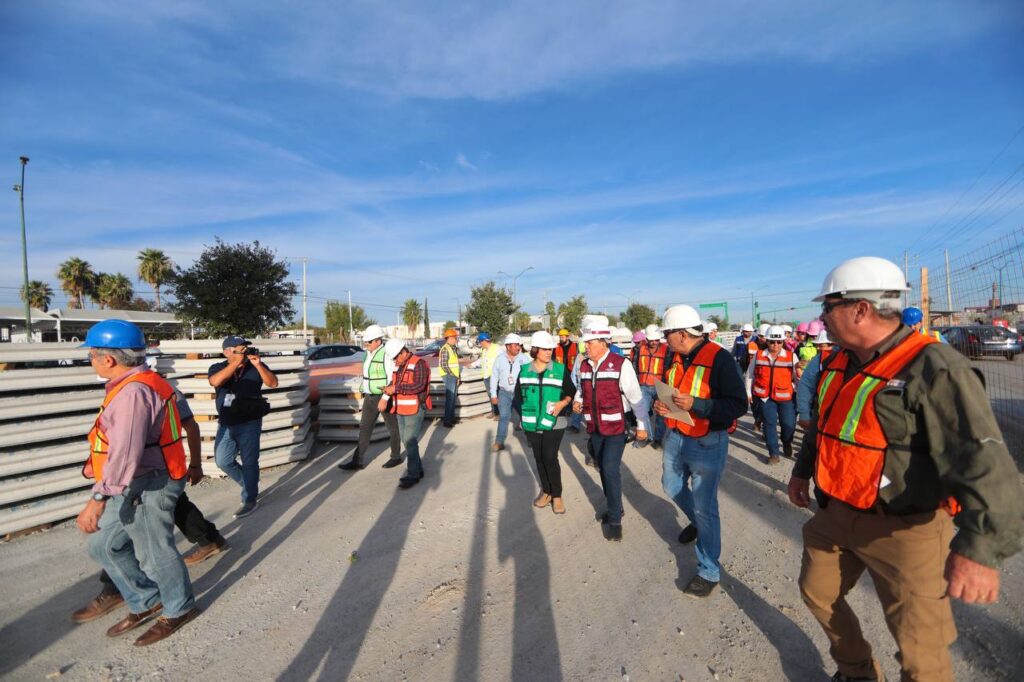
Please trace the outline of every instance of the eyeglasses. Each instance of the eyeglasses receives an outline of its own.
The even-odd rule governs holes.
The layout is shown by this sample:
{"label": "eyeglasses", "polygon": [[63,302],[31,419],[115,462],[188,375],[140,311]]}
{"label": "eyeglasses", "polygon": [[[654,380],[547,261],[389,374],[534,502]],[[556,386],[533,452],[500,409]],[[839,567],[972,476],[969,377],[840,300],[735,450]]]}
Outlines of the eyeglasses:
{"label": "eyeglasses", "polygon": [[822,315],[830,314],[834,309],[859,302],[861,299],[840,299],[831,301],[827,300],[822,301],[821,306]]}
{"label": "eyeglasses", "polygon": [[768,340],[767,342],[769,345],[774,344],[783,344],[783,341],[781,340]]}

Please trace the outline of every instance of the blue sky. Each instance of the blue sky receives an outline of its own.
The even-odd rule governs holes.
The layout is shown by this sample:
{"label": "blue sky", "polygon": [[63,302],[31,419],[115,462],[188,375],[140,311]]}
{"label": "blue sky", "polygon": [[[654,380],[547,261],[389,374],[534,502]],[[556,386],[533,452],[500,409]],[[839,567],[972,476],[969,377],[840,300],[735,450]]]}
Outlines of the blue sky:
{"label": "blue sky", "polygon": [[[539,313],[545,296],[558,302],[581,292],[597,310],[620,311],[630,297],[655,306],[730,300],[735,320],[755,291],[763,309],[806,305],[827,271],[842,258],[866,254],[897,258],[908,248],[924,263],[1024,224],[1024,136],[1013,137],[1024,124],[1024,10],[1019,2],[618,2],[582,1],[513,3],[142,1],[128,3],[79,0],[4,4],[0,9],[0,160],[17,183],[20,155],[31,156],[26,183],[30,276],[56,284],[55,265],[71,255],[83,256],[99,269],[133,275],[139,248],[161,248],[185,266],[217,235],[229,241],[258,239],[291,259],[309,258],[310,321],[321,322],[323,299],[351,296],[381,322],[391,323],[402,300],[429,296],[432,319],[452,318],[473,285],[532,266],[516,287],[525,309]],[[0,304],[15,304],[20,280],[17,194],[9,192],[0,240],[6,264],[0,276]],[[1008,176],[1007,192],[972,215],[989,191]]]}

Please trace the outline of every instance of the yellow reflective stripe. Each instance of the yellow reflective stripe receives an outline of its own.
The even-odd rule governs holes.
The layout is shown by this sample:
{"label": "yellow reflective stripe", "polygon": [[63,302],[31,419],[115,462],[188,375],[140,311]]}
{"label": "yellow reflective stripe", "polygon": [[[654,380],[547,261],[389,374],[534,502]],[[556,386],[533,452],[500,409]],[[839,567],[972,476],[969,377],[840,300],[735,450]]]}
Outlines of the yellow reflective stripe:
{"label": "yellow reflective stripe", "polygon": [[837,373],[837,371],[827,371],[818,391],[818,400],[819,408],[822,407],[830,385]]}
{"label": "yellow reflective stripe", "polygon": [[694,397],[699,397],[700,388],[703,383],[703,379],[706,368],[703,366],[698,366],[694,374],[690,389],[690,395]]}
{"label": "yellow reflective stripe", "polygon": [[857,390],[852,406],[844,421],[843,426],[840,432],[840,438],[851,442],[855,442],[854,436],[865,406],[867,398],[871,392],[882,380],[874,378],[867,378]]}
{"label": "yellow reflective stripe", "polygon": [[168,409],[168,413],[167,417],[170,422],[170,428],[173,441],[178,441],[181,437],[178,428],[178,419],[175,401],[173,396],[167,401]]}

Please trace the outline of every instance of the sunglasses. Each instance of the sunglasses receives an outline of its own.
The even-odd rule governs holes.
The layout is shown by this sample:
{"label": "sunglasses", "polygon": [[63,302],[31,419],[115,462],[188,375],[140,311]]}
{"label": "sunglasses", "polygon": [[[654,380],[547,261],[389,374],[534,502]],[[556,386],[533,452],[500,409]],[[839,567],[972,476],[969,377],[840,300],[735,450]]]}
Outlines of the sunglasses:
{"label": "sunglasses", "polygon": [[769,345],[774,344],[783,344],[783,341],[779,340],[768,340],[767,342]]}
{"label": "sunglasses", "polygon": [[839,299],[831,301],[828,300],[822,301],[821,308],[822,314],[826,315],[832,312],[834,309],[859,302],[862,299]]}

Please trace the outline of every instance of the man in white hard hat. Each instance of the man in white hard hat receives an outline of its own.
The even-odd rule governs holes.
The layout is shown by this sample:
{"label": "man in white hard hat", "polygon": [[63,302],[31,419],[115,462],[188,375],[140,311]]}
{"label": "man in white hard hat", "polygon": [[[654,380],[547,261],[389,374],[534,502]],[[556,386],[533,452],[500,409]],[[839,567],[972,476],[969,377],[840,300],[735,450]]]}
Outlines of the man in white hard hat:
{"label": "man in white hard hat", "polygon": [[373,324],[365,329],[362,336],[365,349],[361,385],[362,401],[360,421],[359,439],[354,455],[348,462],[338,465],[341,470],[355,471],[364,468],[363,460],[369,447],[373,431],[380,415],[389,431],[390,457],[384,464],[384,468],[391,468],[402,463],[400,435],[396,416],[387,410],[382,411],[377,408],[395,369],[393,359],[387,356],[384,347],[384,332],[380,326]]}
{"label": "man in white hard hat", "polygon": [[389,385],[385,386],[377,407],[381,411],[388,409],[396,416],[401,441],[406,451],[407,467],[405,475],[400,478],[399,488],[406,489],[413,487],[425,476],[418,445],[418,440],[426,411],[432,408],[429,390],[431,371],[426,362],[411,352],[400,339],[390,339],[384,346],[385,356],[391,359],[394,367]]}
{"label": "man in white hard hat", "polygon": [[623,511],[620,467],[626,441],[626,423],[623,397],[631,405],[637,420],[636,442],[647,440],[647,404],[632,365],[621,356],[610,352],[609,343],[612,333],[609,327],[602,325],[583,328],[582,339],[586,346],[587,358],[581,361],[579,372],[579,385],[573,405],[574,412],[582,414],[589,437],[589,448],[599,470],[608,508],[602,519],[605,536],[608,540],[620,541],[622,537],[622,522]]}
{"label": "man in white hard hat", "polygon": [[[638,349],[634,356],[633,363],[642,391],[647,401],[648,408],[653,410],[653,403],[657,396],[655,381],[662,380],[667,368],[668,347],[664,342],[664,334],[658,326],[651,324],[645,329],[646,341],[639,344]],[[656,413],[653,417],[653,427],[651,435],[652,448],[660,449],[665,430],[664,420]]]}
{"label": "man in white hard hat", "polygon": [[686,595],[698,598],[710,596],[720,580],[721,531],[717,492],[727,456],[729,440],[728,432],[736,420],[746,412],[747,402],[743,383],[731,354],[720,346],[704,339],[701,319],[696,310],[689,305],[674,305],[665,311],[662,327],[669,347],[674,354],[665,380],[674,390],[673,409],[688,411],[692,425],[670,417],[668,406],[657,400],[654,410],[665,418],[667,430],[664,442],[663,469],[663,487],[666,493],[682,510],[689,522],[679,536],[679,542],[686,544],[696,541],[698,572],[683,590]]}
{"label": "man in white hard hat", "polygon": [[797,396],[796,405],[798,418],[797,422],[800,427],[806,430],[811,426],[811,419],[812,407],[816,398],[816,393],[821,364],[826,361],[833,351],[833,345],[827,331],[823,329],[813,340],[816,353],[808,362],[800,376],[797,387]]}
{"label": "man in white hard hat", "polygon": [[710,341],[717,343],[718,331],[718,325],[714,322],[704,322],[704,339]]}
{"label": "man in white hard hat", "polygon": [[522,352],[522,339],[518,334],[510,333],[504,339],[505,353],[501,354],[495,359],[489,384],[490,402],[498,407],[499,417],[495,440],[491,450],[496,452],[504,449],[513,410],[516,402],[515,388],[521,366],[530,363],[530,358]]}
{"label": "man in white hard hat", "polygon": [[750,323],[744,323],[741,328],[741,333],[736,338],[734,342],[732,352],[733,356],[740,368],[741,372],[745,373],[749,365],[750,360],[750,356],[748,348],[750,343],[754,340],[754,326]]}
{"label": "man in white hard hat", "polygon": [[784,347],[786,338],[783,326],[772,325],[768,329],[766,335],[767,348],[758,352],[748,370],[747,379],[753,404],[757,404],[764,421],[764,435],[768,450],[768,464],[780,463],[779,430],[781,425],[782,451],[788,459],[793,456],[792,441],[795,433],[796,415],[794,403],[795,393],[795,376],[796,360],[795,355]]}
{"label": "man in white hard hat", "polygon": [[805,602],[826,633],[838,670],[836,679],[882,679],[880,667],[846,598],[865,569],[869,571],[897,646],[903,680],[953,680],[948,647],[956,635],[949,597],[969,603],[992,603],[998,598],[1001,562],[1019,550],[1024,526],[1024,491],[980,380],[967,359],[947,345],[915,332],[901,323],[900,297],[908,288],[899,266],[882,258],[863,257],[845,261],[829,273],[817,298],[829,336],[842,348],[825,360],[818,382],[818,403],[789,484],[789,498],[796,506],[809,507],[809,481],[813,475],[820,507],[803,528],[804,550],[799,584]]}

